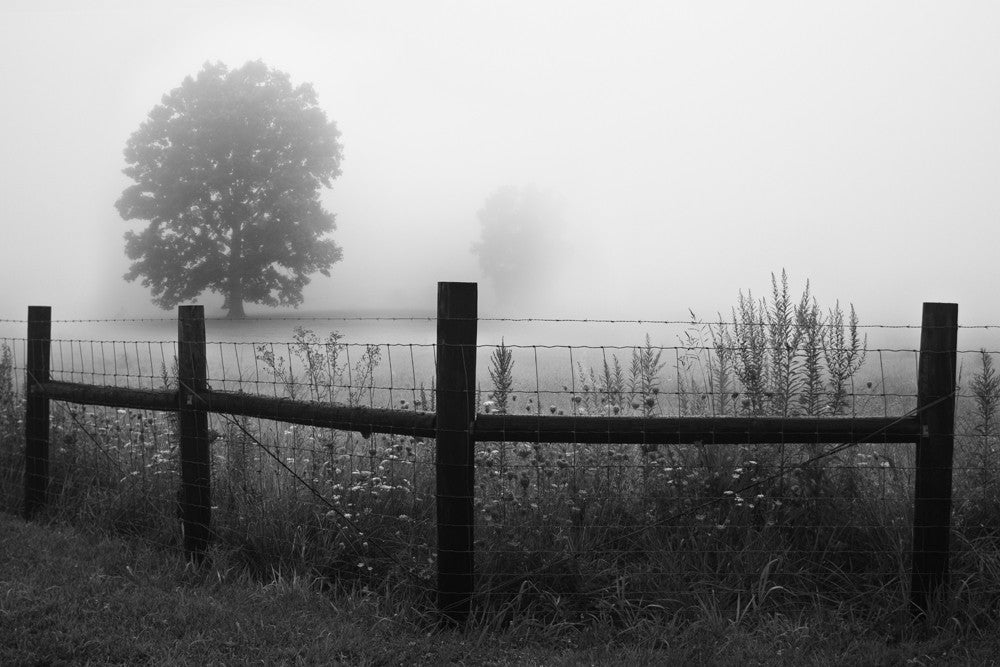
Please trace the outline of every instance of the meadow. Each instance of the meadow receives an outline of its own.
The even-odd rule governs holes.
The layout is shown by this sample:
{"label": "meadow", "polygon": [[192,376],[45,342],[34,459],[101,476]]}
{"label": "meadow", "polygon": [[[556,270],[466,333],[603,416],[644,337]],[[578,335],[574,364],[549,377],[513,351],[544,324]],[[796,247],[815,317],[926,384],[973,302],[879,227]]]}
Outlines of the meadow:
{"label": "meadow", "polygon": [[[912,445],[877,444],[842,447],[811,444],[652,446],[477,442],[477,624],[498,629],[524,622],[565,630],[651,628],[663,623],[713,623],[719,627],[753,627],[781,618],[832,620],[890,635],[906,627],[914,462]],[[482,412],[630,415],[903,415],[915,407],[917,329],[866,329],[840,308],[823,313],[776,284],[771,300],[749,307],[742,298],[732,322],[629,323],[481,321],[477,407]],[[253,419],[212,415],[214,560],[231,564],[258,581],[293,575],[334,596],[367,591],[422,609],[432,609],[435,566],[433,442],[409,437],[344,433]],[[222,389],[408,410],[433,411],[434,319],[278,318],[207,322],[210,385]],[[48,518],[170,550],[179,548],[177,428],[172,414],[59,404],[53,405],[53,502]],[[985,632],[998,624],[1000,497],[996,483],[996,414],[1000,391],[990,355],[964,349],[960,357],[951,592],[931,614],[931,624],[957,624],[963,634]],[[167,319],[129,322],[53,322],[53,378],[129,386],[172,387],[175,322]],[[3,507],[18,512],[23,445],[19,391],[24,343],[11,333],[1,368]]]}

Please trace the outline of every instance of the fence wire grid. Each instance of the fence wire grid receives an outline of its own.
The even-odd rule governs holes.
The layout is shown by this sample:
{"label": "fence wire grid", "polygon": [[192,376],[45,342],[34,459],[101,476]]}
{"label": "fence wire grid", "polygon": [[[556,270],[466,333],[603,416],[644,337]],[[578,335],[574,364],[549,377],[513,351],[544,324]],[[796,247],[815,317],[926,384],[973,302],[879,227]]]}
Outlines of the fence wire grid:
{"label": "fence wire grid", "polygon": [[[572,619],[623,609],[672,610],[710,602],[732,612],[752,593],[783,609],[820,598],[855,603],[904,597],[912,545],[915,461],[913,444],[883,442],[872,432],[866,444],[783,441],[765,444],[603,444],[506,439],[474,443],[476,606],[495,613],[540,609]],[[476,346],[476,414],[607,418],[610,433],[617,419],[675,417],[905,417],[917,411],[918,348],[870,346],[843,327],[840,336],[785,345],[697,322],[628,320],[656,331],[628,345],[492,344]],[[437,538],[434,439],[389,433],[357,433],[251,417],[209,413],[213,542],[219,550],[264,574],[283,567],[305,571],[334,587],[406,585],[430,595],[435,589]],[[178,514],[181,465],[176,413],[53,402],[51,410],[49,513],[63,520],[112,530],[179,550],[183,542]],[[433,414],[440,394],[435,384],[436,345],[422,335],[419,342],[356,343],[339,333],[298,328],[282,342],[253,340],[256,321],[244,321],[244,338],[206,343],[210,389],[331,404]],[[959,349],[956,394],[952,569],[975,588],[975,553],[999,546],[1000,500],[997,483],[1000,383],[994,365],[1000,349]],[[140,389],[177,390],[177,341],[127,339],[127,321],[72,320],[121,327],[117,340],[52,337],[51,380]],[[0,338],[0,419],[4,508],[20,512],[23,482],[26,338]],[[315,318],[310,326],[356,320],[385,329],[399,322],[434,322],[434,318]],[[482,319],[514,327],[531,320],[566,325],[564,320]],[[961,328],[963,333],[993,335],[989,326]],[[909,325],[865,325],[865,330],[917,328]]]}

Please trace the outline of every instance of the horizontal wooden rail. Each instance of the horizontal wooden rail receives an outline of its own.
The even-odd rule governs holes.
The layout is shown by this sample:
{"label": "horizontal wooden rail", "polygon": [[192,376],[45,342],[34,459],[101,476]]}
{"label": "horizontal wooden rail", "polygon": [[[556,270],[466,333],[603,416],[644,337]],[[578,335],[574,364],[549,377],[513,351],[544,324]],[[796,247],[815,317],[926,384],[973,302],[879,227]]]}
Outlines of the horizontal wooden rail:
{"label": "horizontal wooden rail", "polygon": [[[644,443],[653,444],[733,444],[870,442],[913,443],[920,437],[919,420],[914,417],[879,417],[779,418],[775,417],[663,418],[479,414],[475,417],[474,429],[476,441],[505,441],[601,443],[610,444]],[[231,392],[209,391],[193,395],[207,411],[279,421],[369,434],[380,433],[432,438],[436,437],[436,414],[347,406]],[[177,391],[139,389],[53,381],[32,384],[31,391],[43,394],[46,398],[82,404],[164,411],[178,411]]]}
{"label": "horizontal wooden rail", "polygon": [[657,418],[575,416],[477,415],[474,432],[478,441],[576,442],[580,443],[719,444],[815,443],[871,442],[914,443],[919,435],[919,422],[915,417],[861,418],[840,417],[818,418],[725,417]]}
{"label": "horizontal wooden rail", "polygon": [[207,411],[262,418],[285,422],[342,430],[356,431],[366,436],[371,433],[381,433],[433,438],[435,434],[435,415],[430,413],[419,413],[398,410],[347,406],[211,390],[196,397],[202,401],[201,408]]}
{"label": "horizontal wooden rail", "polygon": [[[431,438],[435,437],[435,415],[430,413],[415,413],[396,410],[346,406],[238,393],[208,390],[191,396],[200,403],[199,408],[211,412],[253,417],[333,429],[358,432],[366,436],[372,433],[408,435]],[[175,412],[179,411],[177,391],[140,389],[54,381],[31,384],[30,393],[50,399],[81,404]]]}
{"label": "horizontal wooden rail", "polygon": [[99,386],[86,384],[56,381],[48,381],[34,384],[28,389],[32,393],[50,399],[88,405],[154,410],[159,411],[177,411],[178,407],[177,391],[167,390],[153,390],[108,386]]}

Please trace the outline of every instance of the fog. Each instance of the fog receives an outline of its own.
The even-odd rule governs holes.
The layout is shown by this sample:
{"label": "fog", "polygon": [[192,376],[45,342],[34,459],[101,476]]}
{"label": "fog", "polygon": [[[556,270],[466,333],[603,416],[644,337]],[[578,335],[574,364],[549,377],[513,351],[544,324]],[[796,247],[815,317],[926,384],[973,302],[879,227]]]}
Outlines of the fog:
{"label": "fog", "polygon": [[[126,283],[122,234],[140,223],[122,221],[113,205],[130,181],[122,173],[124,143],[162,96],[210,60],[236,67],[257,58],[315,87],[321,105],[343,134],[343,174],[322,197],[339,225],[333,236],[345,253],[328,278],[316,274],[304,293],[303,312],[433,310],[437,280],[480,281],[483,312],[511,316],[677,319],[728,312],[741,288],[764,294],[772,273],[787,269],[794,290],[809,280],[822,305],[854,302],[863,323],[919,323],[921,301],[958,301],[962,324],[1000,324],[1000,301],[995,297],[1000,211],[1000,3],[897,2],[412,2],[5,2],[0,12],[2,78],[0,185],[4,287],[0,292],[0,318],[23,318],[27,304],[52,305],[57,318],[161,315],[140,283]],[[559,200],[565,229],[549,254],[551,272],[529,304],[499,307],[471,249],[481,232],[477,213],[491,193],[506,185],[533,186]],[[209,313],[221,313],[222,295],[204,294]],[[248,302],[250,316],[274,312]]]}

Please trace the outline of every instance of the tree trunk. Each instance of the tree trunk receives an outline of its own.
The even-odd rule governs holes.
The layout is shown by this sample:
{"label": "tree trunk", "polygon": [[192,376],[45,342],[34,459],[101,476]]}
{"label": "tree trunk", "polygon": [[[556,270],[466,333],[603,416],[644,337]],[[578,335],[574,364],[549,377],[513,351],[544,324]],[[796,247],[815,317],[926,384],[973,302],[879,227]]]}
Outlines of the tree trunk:
{"label": "tree trunk", "polygon": [[227,319],[241,319],[245,317],[243,305],[242,274],[242,226],[238,223],[232,223],[232,235],[230,244],[229,271],[225,306],[228,310]]}
{"label": "tree trunk", "polygon": [[228,308],[227,319],[240,319],[245,318],[245,313],[242,298],[234,297],[232,294],[228,297],[227,302]]}

